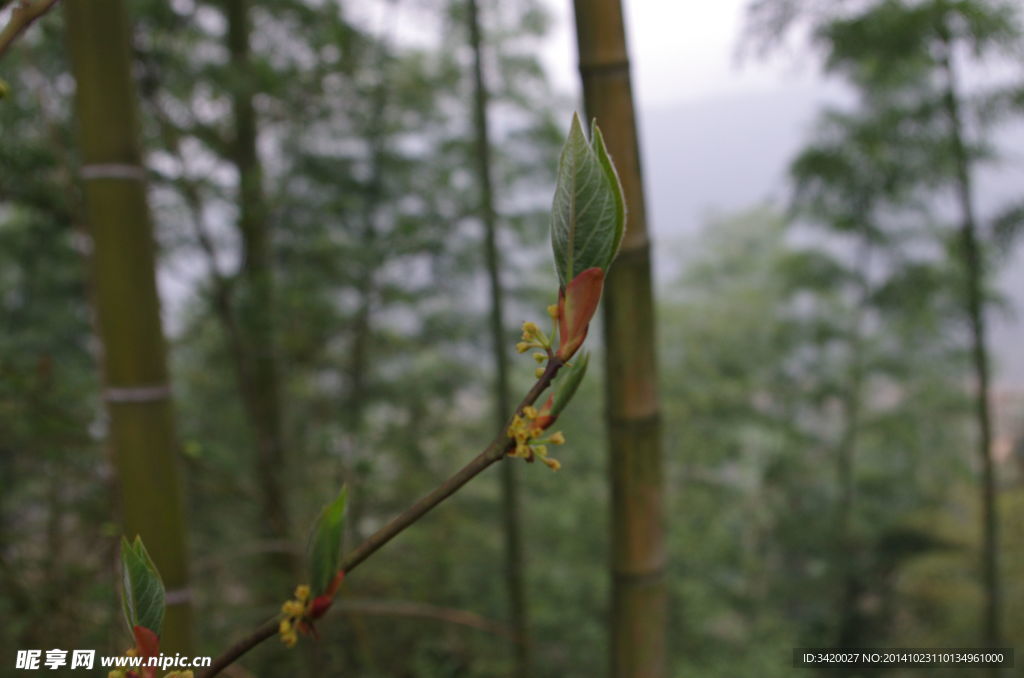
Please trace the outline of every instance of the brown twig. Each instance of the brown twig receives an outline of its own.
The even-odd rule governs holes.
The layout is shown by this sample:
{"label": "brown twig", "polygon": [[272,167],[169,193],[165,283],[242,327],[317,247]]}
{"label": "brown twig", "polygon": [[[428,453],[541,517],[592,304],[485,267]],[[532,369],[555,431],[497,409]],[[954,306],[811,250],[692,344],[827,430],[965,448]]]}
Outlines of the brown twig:
{"label": "brown twig", "polygon": [[0,33],[0,58],[4,55],[16,38],[35,21],[46,13],[55,5],[58,0],[37,0],[33,2],[29,0],[19,0],[17,6],[13,8],[10,20]]}
{"label": "brown twig", "polygon": [[[353,551],[343,557],[340,569],[347,575],[379,549],[408,527],[416,522],[488,467],[503,458],[514,446],[514,441],[507,436],[507,424],[483,451],[447,480],[378,530]],[[198,674],[198,678],[212,678],[249,651],[277,633],[279,620],[275,616],[235,643],[213,661],[211,666]],[[544,372],[517,407],[514,414],[519,414],[526,407],[534,404],[542,393],[547,389],[563,365],[559,359],[551,357]]]}

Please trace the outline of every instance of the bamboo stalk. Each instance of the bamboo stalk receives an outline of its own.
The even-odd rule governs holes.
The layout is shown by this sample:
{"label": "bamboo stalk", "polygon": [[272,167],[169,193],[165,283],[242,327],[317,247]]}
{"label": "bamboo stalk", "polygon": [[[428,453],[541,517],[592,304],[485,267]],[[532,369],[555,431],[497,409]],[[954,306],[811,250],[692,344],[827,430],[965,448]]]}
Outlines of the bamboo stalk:
{"label": "bamboo stalk", "polygon": [[606,389],[611,462],[612,520],[611,548],[612,602],[610,625],[610,675],[614,678],[661,678],[667,675],[667,595],[661,437],[655,346],[654,312],[649,244],[627,49],[620,0],[574,0],[580,70],[587,116],[597,120],[618,170],[625,196],[628,222],[622,248],[605,284],[604,325],[607,382]]}
{"label": "bamboo stalk", "polygon": [[179,460],[156,283],[153,233],[138,142],[139,131],[136,95],[131,75],[130,28],[123,0],[69,0],[65,5],[67,34],[75,80],[86,216],[92,238],[92,263],[98,332],[103,348],[104,395],[109,421],[109,442],[118,472],[123,526],[127,535],[141,534],[168,588],[168,605],[162,640],[163,651],[188,653],[191,645],[191,607],[188,594],[188,573]]}
{"label": "bamboo stalk", "polygon": [[[943,27],[944,52],[940,61],[946,80],[943,102],[948,120],[955,166],[954,188],[960,213],[961,263],[963,267],[965,288],[965,313],[970,327],[971,359],[975,379],[974,412],[978,431],[977,452],[982,472],[980,491],[982,544],[980,557],[981,573],[985,599],[983,615],[982,644],[989,647],[999,647],[1001,640],[1001,585],[999,571],[999,555],[996,469],[992,453],[992,430],[990,368],[985,312],[984,286],[985,270],[978,238],[977,218],[974,203],[973,173],[964,138],[964,125],[960,102],[960,91],[948,29]],[[993,669],[990,674],[998,677],[1000,669]]]}

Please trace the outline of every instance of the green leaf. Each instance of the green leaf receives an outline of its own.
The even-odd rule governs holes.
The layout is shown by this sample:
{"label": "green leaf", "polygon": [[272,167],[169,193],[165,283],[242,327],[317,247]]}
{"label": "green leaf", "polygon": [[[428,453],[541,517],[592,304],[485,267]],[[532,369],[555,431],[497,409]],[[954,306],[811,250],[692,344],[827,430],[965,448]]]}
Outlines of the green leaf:
{"label": "green leaf", "polygon": [[596,125],[596,118],[592,123],[591,136],[594,149],[597,157],[606,175],[607,180],[612,187],[616,204],[615,225],[616,223],[615,236],[612,248],[612,260],[618,252],[625,231],[626,217],[624,195],[616,169],[607,151],[600,128]]}
{"label": "green leaf", "polygon": [[137,535],[133,543],[122,537],[121,550],[122,572],[122,596],[123,610],[130,630],[138,626],[146,628],[158,635],[161,633],[165,610],[165,589],[159,573],[140,537]]}
{"label": "green leaf", "polygon": [[556,267],[562,287],[566,286],[578,272],[594,267],[606,270],[611,263],[621,242],[625,221],[624,201],[616,173],[595,123],[593,145],[588,143],[578,116],[574,115],[569,134],[561,153],[551,219],[552,243]]}
{"label": "green leaf", "polygon": [[347,498],[347,488],[343,487],[335,500],[324,508],[314,525],[310,545],[310,578],[312,595],[315,597],[326,593],[340,566],[340,554]]}
{"label": "green leaf", "polygon": [[584,377],[589,363],[589,351],[580,355],[562,374],[558,379],[552,402],[551,417],[557,417],[571,401]]}

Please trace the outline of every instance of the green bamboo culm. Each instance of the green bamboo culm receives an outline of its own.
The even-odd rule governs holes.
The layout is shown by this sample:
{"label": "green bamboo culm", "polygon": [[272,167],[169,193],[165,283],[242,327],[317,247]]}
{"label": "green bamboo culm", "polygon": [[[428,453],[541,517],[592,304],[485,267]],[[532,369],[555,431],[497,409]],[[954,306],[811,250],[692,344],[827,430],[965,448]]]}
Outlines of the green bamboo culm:
{"label": "green bamboo culm", "polygon": [[131,75],[130,28],[123,0],[68,0],[64,4],[66,31],[76,89],[76,104],[86,216],[92,240],[92,281],[98,333],[103,347],[104,397],[109,418],[109,441],[118,474],[124,534],[143,537],[169,592],[161,647],[164,652],[190,654],[192,636],[182,491],[178,465],[178,452],[155,276],[154,242],[140,153],[137,99]]}
{"label": "green bamboo culm", "polygon": [[580,70],[587,119],[597,119],[620,178],[626,202],[627,224],[620,252],[606,282],[604,294],[604,325],[607,411],[609,424],[612,519],[611,550],[612,601],[610,623],[610,678],[665,678],[668,670],[667,643],[667,587],[661,439],[650,254],[626,41],[620,0],[574,0]]}

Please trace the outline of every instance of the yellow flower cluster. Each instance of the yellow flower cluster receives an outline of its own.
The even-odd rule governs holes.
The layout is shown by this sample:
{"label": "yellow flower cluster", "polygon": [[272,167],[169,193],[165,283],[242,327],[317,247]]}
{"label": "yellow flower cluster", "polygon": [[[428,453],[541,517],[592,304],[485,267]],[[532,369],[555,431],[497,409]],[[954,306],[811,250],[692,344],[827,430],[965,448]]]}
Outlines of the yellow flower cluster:
{"label": "yellow flower cluster", "polygon": [[557,432],[544,439],[539,439],[545,429],[536,421],[540,415],[536,408],[529,406],[524,408],[520,414],[516,414],[507,432],[508,437],[515,440],[516,446],[510,456],[532,460],[537,457],[546,465],[553,470],[559,470],[562,465],[555,459],[548,457],[548,445],[560,445],[565,443],[565,437],[561,432]]}
{"label": "yellow flower cluster", "polygon": [[[552,340],[533,322],[527,321],[522,325],[522,341],[516,344],[517,353],[524,353],[531,349],[542,349],[543,352],[534,353],[533,358],[539,365],[535,371],[535,377],[539,379],[543,376],[545,369],[543,365],[553,354]],[[550,317],[557,322],[558,312],[558,305],[550,305],[547,310]],[[557,335],[557,324],[552,330],[552,337]]]}
{"label": "yellow flower cluster", "polygon": [[533,348],[537,348],[545,350],[545,356],[551,349],[551,342],[541,329],[534,322],[526,321],[522,327],[522,341],[516,344],[516,349],[518,353],[523,353]]}
{"label": "yellow flower cluster", "polygon": [[299,625],[308,613],[310,604],[310,588],[305,585],[300,585],[295,590],[294,594],[295,598],[284,603],[281,609],[283,615],[278,627],[282,642],[289,648],[294,647],[298,639],[297,633]]}

